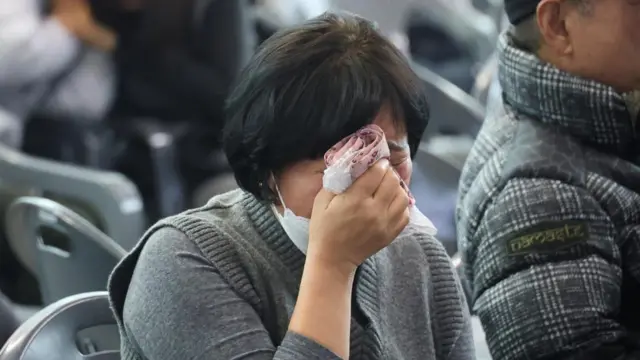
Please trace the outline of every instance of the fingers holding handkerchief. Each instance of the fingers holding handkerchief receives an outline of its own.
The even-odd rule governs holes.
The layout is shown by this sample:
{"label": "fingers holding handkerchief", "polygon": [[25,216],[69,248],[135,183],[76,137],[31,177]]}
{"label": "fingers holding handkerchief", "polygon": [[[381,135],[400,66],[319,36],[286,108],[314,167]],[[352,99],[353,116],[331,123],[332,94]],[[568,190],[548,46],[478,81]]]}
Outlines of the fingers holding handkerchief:
{"label": "fingers holding handkerchief", "polygon": [[[370,124],[341,140],[327,151],[324,157],[326,168],[323,178],[323,188],[333,193],[339,194],[345,191],[363,174],[374,164],[382,159],[390,159],[391,153],[384,132],[380,127],[374,124]],[[405,182],[398,176],[399,183],[408,196],[408,204],[411,215],[411,224],[420,231],[435,235],[437,231],[432,222],[415,207],[415,200]]]}

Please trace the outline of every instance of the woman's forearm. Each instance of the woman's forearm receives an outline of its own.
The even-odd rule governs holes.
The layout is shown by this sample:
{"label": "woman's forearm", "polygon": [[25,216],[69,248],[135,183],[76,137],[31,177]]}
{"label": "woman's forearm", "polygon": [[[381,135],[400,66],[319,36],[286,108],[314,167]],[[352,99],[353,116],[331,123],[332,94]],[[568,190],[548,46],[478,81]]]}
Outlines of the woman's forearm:
{"label": "woman's forearm", "polygon": [[321,262],[308,257],[305,265],[295,309],[289,326],[289,330],[313,340],[330,350],[343,359],[349,359],[351,310],[351,298],[355,269],[341,269]]}

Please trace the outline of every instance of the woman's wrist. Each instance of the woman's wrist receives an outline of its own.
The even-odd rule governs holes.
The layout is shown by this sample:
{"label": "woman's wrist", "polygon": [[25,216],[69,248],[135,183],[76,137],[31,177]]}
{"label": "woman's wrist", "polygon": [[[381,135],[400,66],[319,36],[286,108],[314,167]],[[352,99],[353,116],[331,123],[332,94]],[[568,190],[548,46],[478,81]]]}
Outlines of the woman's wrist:
{"label": "woman's wrist", "polygon": [[319,276],[325,276],[333,281],[346,282],[352,282],[357,269],[357,265],[344,261],[339,261],[327,259],[327,258],[309,253],[305,263],[305,272],[310,272]]}
{"label": "woman's wrist", "polygon": [[331,261],[311,255],[306,260],[295,308],[289,326],[289,330],[312,340],[325,347],[342,358],[348,359],[349,355],[350,323],[351,315],[351,298],[356,267]]}

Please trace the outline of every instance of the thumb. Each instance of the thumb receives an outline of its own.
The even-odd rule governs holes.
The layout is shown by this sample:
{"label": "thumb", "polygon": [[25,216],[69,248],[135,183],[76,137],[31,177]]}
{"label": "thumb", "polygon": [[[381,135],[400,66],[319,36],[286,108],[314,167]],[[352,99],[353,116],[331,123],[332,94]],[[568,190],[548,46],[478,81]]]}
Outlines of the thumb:
{"label": "thumb", "polygon": [[321,188],[315,198],[313,208],[313,213],[317,210],[321,210],[322,211],[327,209],[332,199],[337,195],[333,193],[324,189],[325,188]]}

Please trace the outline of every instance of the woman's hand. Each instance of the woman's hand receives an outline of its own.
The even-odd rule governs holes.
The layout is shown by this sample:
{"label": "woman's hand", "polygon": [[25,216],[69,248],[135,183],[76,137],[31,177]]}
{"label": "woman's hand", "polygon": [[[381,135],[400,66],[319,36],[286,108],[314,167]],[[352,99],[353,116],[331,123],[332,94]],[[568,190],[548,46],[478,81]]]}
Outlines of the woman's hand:
{"label": "woman's hand", "polygon": [[324,190],[320,191],[316,197],[311,217],[308,261],[318,261],[345,271],[353,271],[366,259],[391,243],[409,222],[409,199],[406,192],[401,186],[400,179],[386,160],[381,160],[369,169],[342,194],[336,195]]}
{"label": "woman's hand", "polygon": [[399,178],[390,166],[387,160],[382,160],[366,171],[344,194],[336,195],[321,189],[316,197],[311,217],[309,247],[295,308],[290,323],[289,330],[309,338],[324,346],[343,359],[349,359],[352,290],[355,270],[364,260],[389,244],[402,231],[409,221],[408,196],[405,190],[401,187]]}

